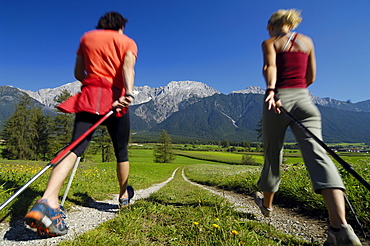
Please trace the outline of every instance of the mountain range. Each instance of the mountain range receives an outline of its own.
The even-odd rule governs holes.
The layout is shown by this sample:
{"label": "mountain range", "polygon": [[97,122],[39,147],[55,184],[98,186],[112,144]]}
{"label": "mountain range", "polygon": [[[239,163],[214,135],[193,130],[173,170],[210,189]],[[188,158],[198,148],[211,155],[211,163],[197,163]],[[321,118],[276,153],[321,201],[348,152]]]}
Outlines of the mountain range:
{"label": "mountain range", "polygon": [[[250,86],[243,90],[232,92],[226,95],[203,83],[194,81],[172,81],[165,86],[156,88],[152,88],[148,86],[134,87],[135,100],[130,108],[131,128],[134,132],[133,138],[150,141],[158,138],[158,134],[163,128],[175,139],[186,139],[190,141],[203,140],[258,141],[258,127],[261,116],[263,97],[265,90],[259,87]],[[370,100],[354,103],[340,101],[329,98],[321,98],[310,95],[322,114],[323,134],[325,142],[357,142],[370,143],[370,130],[366,122],[370,122]],[[33,98],[35,104],[42,107],[45,112],[51,111],[54,107],[54,98],[64,90],[74,94],[80,90],[80,82],[76,81],[56,88],[48,89],[42,89],[36,92],[24,90],[7,86],[0,86],[0,124],[14,112],[14,106],[25,92]],[[288,132],[286,141],[294,141],[292,134]]]}

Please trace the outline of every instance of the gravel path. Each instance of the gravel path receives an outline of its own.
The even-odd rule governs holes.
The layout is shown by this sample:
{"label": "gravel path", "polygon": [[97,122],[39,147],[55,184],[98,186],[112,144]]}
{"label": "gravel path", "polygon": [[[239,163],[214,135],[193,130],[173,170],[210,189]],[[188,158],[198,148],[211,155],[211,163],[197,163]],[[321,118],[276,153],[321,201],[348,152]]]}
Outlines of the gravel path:
{"label": "gravel path", "polygon": [[254,214],[257,220],[264,223],[273,225],[276,228],[290,234],[301,237],[308,241],[324,242],[326,239],[325,231],[327,227],[326,223],[322,221],[318,221],[301,215],[292,209],[281,208],[276,206],[274,208],[273,216],[269,218],[264,217],[255,203],[253,197],[239,194],[229,191],[222,190],[214,187],[205,186],[191,181],[186,178],[183,171],[182,176],[186,181],[227,199],[232,205],[233,203],[235,209],[240,212]]}
{"label": "gravel path", "polygon": [[[108,220],[115,218],[118,211],[118,194],[111,197],[111,199],[102,201],[95,201],[88,205],[90,207],[74,206],[67,211],[66,216],[67,214],[66,222],[69,228],[68,234],[60,237],[44,238],[39,236],[35,231],[24,224],[23,218],[14,219],[11,223],[1,223],[0,226],[1,246],[28,245],[32,246],[37,245],[48,246],[55,245],[64,240],[71,240],[83,233],[96,227],[100,224]],[[135,197],[131,200],[133,204],[135,200],[148,198],[153,193],[157,191],[172,180],[177,170],[177,168],[172,174],[170,178],[161,183],[152,185],[150,188],[135,191]]]}
{"label": "gravel path", "polygon": [[[227,199],[234,207],[238,211],[255,215],[257,220],[263,223],[269,224],[282,231],[285,233],[289,233],[295,236],[300,237],[305,240],[312,242],[316,242],[323,243],[327,237],[326,232],[327,226],[326,222],[305,216],[293,209],[276,206],[274,206],[273,216],[269,218],[264,217],[255,203],[253,197],[235,193],[231,191],[227,191],[213,187],[205,186],[191,181],[186,178],[183,169],[182,174],[184,180],[194,185],[202,188]],[[370,241],[362,242],[363,246],[370,246]]]}
{"label": "gravel path", "polygon": [[[46,239],[38,236],[33,230],[25,226],[22,218],[16,219],[9,223],[0,223],[1,246],[16,245],[42,245],[46,246],[55,245],[63,240],[71,240],[83,233],[96,227],[100,224],[115,217],[118,211],[118,204],[117,206],[118,195],[114,195],[111,199],[103,201],[95,201],[88,206],[90,207],[74,206],[68,211],[66,222],[70,228],[68,234],[63,236]],[[184,172],[181,173],[185,181],[214,193],[227,199],[233,204],[235,209],[242,212],[254,214],[258,221],[272,225],[278,229],[291,234],[302,237],[304,240],[322,242],[326,239],[325,231],[327,226],[325,222],[312,219],[301,215],[292,209],[274,207],[274,214],[272,218],[264,218],[255,204],[252,197],[248,197],[228,191],[202,185],[192,182],[185,177]],[[168,180],[145,189],[135,191],[135,195],[131,202],[133,203],[139,199],[145,199],[172,180],[177,170],[177,168]],[[363,244],[369,246],[369,242]]]}

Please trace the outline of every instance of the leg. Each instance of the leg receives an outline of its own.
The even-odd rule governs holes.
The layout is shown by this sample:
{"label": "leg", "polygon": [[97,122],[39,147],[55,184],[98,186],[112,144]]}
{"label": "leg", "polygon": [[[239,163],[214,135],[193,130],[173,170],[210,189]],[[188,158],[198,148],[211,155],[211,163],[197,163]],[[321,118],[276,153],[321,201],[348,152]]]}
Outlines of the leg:
{"label": "leg", "polygon": [[345,218],[345,205],[344,196],[342,190],[338,189],[322,189],[321,192],[327,207],[329,214],[330,226],[328,232],[328,237],[324,244],[325,246],[344,245],[361,246],[362,244],[350,225],[347,222]]}
{"label": "leg", "polygon": [[[340,228],[341,225],[346,225],[347,223],[345,217],[345,204],[343,192],[344,186],[336,167],[329,157],[324,149],[313,139],[307,135],[304,131],[294,124],[291,127],[298,141],[306,166],[311,178],[315,191],[322,194],[329,213],[329,218],[331,226],[335,228]],[[322,139],[321,126],[321,118],[320,113],[316,107],[307,101],[306,103],[299,108],[294,113],[308,129],[320,139]]]}
{"label": "leg", "polygon": [[263,110],[262,128],[262,132],[264,148],[264,164],[258,184],[259,187],[264,193],[256,192],[255,197],[255,201],[264,216],[269,218],[272,214],[272,207],[274,195],[278,189],[280,182],[280,165],[282,162],[285,133],[286,129],[290,122],[287,118],[280,114],[277,114],[271,110],[269,111],[265,102]]}
{"label": "leg", "polygon": [[38,234],[41,236],[47,236],[45,235],[54,236],[64,235],[68,233],[68,228],[64,221],[64,216],[59,207],[58,196],[61,188],[71,169],[72,169],[77,158],[76,154],[72,153],[68,153],[70,154],[63,159],[53,170],[51,174],[45,191],[42,198],[38,200],[29,212],[25,216],[25,222],[32,228],[37,228]]}
{"label": "leg", "polygon": [[47,199],[48,201],[49,206],[53,208],[58,208],[59,206],[58,198],[60,190],[65,180],[68,176],[69,173],[73,167],[75,162],[77,158],[77,156],[75,153],[71,152],[67,157],[54,168],[52,172],[48,182],[47,187],[43,195],[42,199]]}
{"label": "leg", "polygon": [[[304,131],[294,124],[292,124],[291,127],[298,141],[306,166],[311,178],[314,188],[317,193],[321,193],[325,202],[329,215],[330,226],[328,232],[328,238],[324,244],[325,246],[338,245],[361,245],[360,241],[354,232],[351,226],[347,224],[345,217],[345,204],[343,192],[344,188],[344,185],[336,167],[324,149],[314,140],[307,135]],[[302,96],[303,101],[299,102],[297,107],[293,113],[302,123],[307,128],[320,139],[322,139],[321,126],[321,118],[320,113],[317,108],[313,105],[312,101],[308,100],[308,96]]]}
{"label": "leg", "polygon": [[347,225],[347,222],[345,216],[345,203],[343,191],[339,189],[322,189],[321,191],[321,195],[322,195],[329,213],[329,217],[330,225],[335,228],[340,228],[341,225]]}
{"label": "leg", "polygon": [[[64,222],[64,216],[59,207],[58,196],[61,188],[70,171],[73,167],[77,157],[83,153],[92,137],[92,133],[80,143],[56,166],[54,168],[51,174],[45,191],[41,199],[39,199],[25,217],[25,221],[31,228],[37,228],[38,232],[41,236],[47,235],[52,236],[65,235],[68,231],[68,229]],[[88,122],[89,117],[85,114],[78,113],[76,116],[72,141],[73,142],[87,130],[95,122]]]}
{"label": "leg", "polygon": [[129,167],[129,161],[124,161],[126,162],[118,162],[117,165],[117,176],[119,184],[120,189],[119,198],[128,198],[127,187],[128,177],[130,165]]}
{"label": "leg", "polygon": [[[290,122],[288,118],[281,114],[277,114],[272,110],[268,110],[265,102],[263,110],[262,128],[262,132],[264,153],[264,164],[258,184],[259,187],[262,191],[270,193],[275,193],[278,189],[280,182],[280,165],[282,162],[285,133],[285,132]],[[272,201],[273,196],[271,196]]]}
{"label": "leg", "polygon": [[126,200],[129,205],[129,201],[133,195],[133,191],[132,187],[127,187],[130,166],[128,158],[128,152],[127,148],[129,139],[130,128],[129,121],[129,113],[127,112],[124,116],[116,118],[112,118],[107,121],[107,125],[108,131],[112,139],[113,144],[117,161],[117,176],[120,189],[119,198],[121,206],[122,204],[122,199]]}
{"label": "leg", "polygon": [[[71,151],[67,157],[62,160],[53,170],[50,177],[45,191],[42,199],[47,199],[48,203],[50,207],[55,208],[59,207],[58,197],[61,188],[70,171],[71,171],[78,156],[82,155],[89,143],[92,137],[92,132],[87,138],[83,140]],[[87,113],[77,113],[75,118],[73,134],[71,143],[77,139],[93,125],[99,118],[94,115]]]}
{"label": "leg", "polygon": [[272,205],[274,196],[275,193],[271,192],[263,192],[264,194],[263,204],[266,208],[271,209],[272,209]]}

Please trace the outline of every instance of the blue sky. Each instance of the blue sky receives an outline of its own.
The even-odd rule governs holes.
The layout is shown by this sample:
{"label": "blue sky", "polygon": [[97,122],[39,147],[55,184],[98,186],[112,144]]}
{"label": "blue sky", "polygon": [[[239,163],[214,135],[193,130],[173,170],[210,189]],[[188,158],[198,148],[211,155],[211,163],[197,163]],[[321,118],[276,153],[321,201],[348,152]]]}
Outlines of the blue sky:
{"label": "blue sky", "polygon": [[190,80],[202,82],[225,94],[251,86],[266,87],[261,71],[262,63],[261,42],[269,36],[265,28],[268,19],[272,13],[279,9],[295,8],[302,10],[303,22],[296,30],[312,37],[315,44],[318,68],[317,80],[309,89],[313,94],[320,97],[328,97],[339,100],[356,102],[370,99],[370,47],[369,43],[370,37],[370,0],[345,1],[341,0],[311,0],[307,1],[269,0],[262,1],[236,0],[153,0],[111,1],[84,0],[44,1],[39,0],[29,1],[12,0],[14,1],[2,1],[0,9],[1,32],[0,45],[0,85],[11,85],[18,88],[35,91],[46,88],[54,88],[75,80],[73,74],[75,55],[81,35],[85,32],[94,29],[100,16],[109,11],[117,11],[130,20],[124,32],[138,43],[139,55],[136,68],[136,86],[147,85],[151,87],[165,86],[171,81]]}

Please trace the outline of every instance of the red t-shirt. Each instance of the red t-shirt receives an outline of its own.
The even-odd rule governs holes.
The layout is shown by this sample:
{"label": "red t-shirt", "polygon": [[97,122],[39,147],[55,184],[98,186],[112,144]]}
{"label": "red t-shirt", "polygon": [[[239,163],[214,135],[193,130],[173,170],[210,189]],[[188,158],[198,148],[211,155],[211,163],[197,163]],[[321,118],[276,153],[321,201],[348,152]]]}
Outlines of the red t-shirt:
{"label": "red t-shirt", "polygon": [[94,30],[86,33],[82,36],[77,54],[84,58],[85,66],[85,70],[87,73],[87,77],[103,77],[112,82],[118,80],[123,83],[122,70],[124,59],[127,51],[131,51],[137,57],[137,47],[135,42],[127,36],[114,30]]}
{"label": "red t-shirt", "polygon": [[[84,58],[85,70],[87,74],[87,78],[82,83],[81,92],[71,97],[64,102],[58,105],[59,110],[69,113],[86,112],[103,115],[110,111],[112,103],[121,96],[125,95],[125,90],[122,67],[123,69],[124,57],[129,50],[137,57],[137,47],[135,42],[130,38],[123,34],[113,30],[94,30],[84,34],[81,39],[77,54]],[[126,107],[121,112],[116,114],[116,116],[122,116],[122,113],[128,112]]]}

